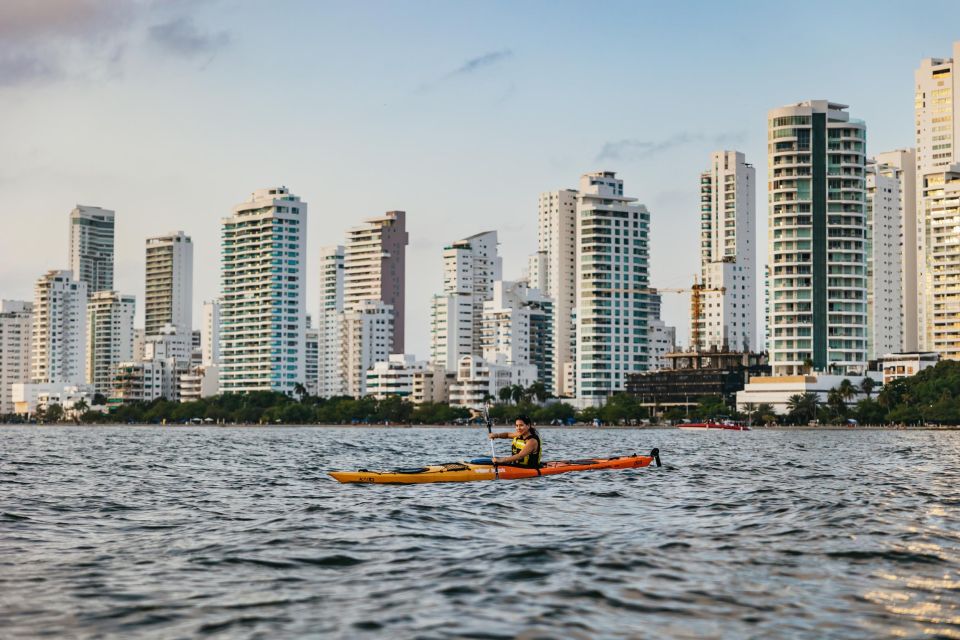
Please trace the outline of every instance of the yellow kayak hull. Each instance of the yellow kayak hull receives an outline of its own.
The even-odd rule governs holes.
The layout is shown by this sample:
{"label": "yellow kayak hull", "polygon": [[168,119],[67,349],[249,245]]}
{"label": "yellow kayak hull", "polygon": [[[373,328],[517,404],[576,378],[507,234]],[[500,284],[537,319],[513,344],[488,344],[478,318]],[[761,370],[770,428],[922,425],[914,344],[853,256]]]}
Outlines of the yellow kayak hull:
{"label": "yellow kayak hull", "polygon": [[645,467],[656,461],[659,467],[659,451],[654,449],[649,456],[637,455],[608,458],[597,458],[546,462],[538,469],[509,466],[500,466],[496,468],[489,464],[475,464],[467,462],[425,466],[416,468],[381,471],[362,470],[354,471],[335,471],[328,474],[341,483],[410,484],[445,482],[465,482],[485,480],[509,480],[527,478],[577,471],[624,469]]}

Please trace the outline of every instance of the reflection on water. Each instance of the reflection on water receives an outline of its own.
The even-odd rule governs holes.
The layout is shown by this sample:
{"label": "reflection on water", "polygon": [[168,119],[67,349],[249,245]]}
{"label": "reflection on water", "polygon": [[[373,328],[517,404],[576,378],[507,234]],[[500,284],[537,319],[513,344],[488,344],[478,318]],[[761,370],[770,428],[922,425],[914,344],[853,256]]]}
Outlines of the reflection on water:
{"label": "reflection on water", "polygon": [[576,638],[805,638],[930,637],[960,638],[960,432],[762,431],[700,434],[668,430],[543,430],[547,458],[625,454],[660,447],[665,467],[565,475],[524,481],[405,486],[338,485],[325,474],[329,469],[386,468],[454,461],[489,454],[485,431],[464,429],[22,428],[0,428],[0,612],[6,637],[221,637]]}

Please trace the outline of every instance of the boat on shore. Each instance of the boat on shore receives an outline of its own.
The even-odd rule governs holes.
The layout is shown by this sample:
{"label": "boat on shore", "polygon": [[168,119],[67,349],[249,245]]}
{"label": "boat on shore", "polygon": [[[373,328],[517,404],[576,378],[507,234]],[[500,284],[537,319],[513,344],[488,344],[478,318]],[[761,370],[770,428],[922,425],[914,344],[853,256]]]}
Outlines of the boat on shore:
{"label": "boat on shore", "polygon": [[723,420],[719,421],[709,419],[703,422],[691,423],[682,423],[677,425],[679,429],[686,430],[718,430],[741,431],[749,431],[750,429],[746,425],[730,420]]}
{"label": "boat on shore", "polygon": [[553,475],[577,471],[630,469],[646,467],[655,461],[657,466],[661,466],[658,449],[653,449],[649,455],[633,455],[608,458],[593,458],[544,462],[539,469],[504,465],[493,465],[486,459],[381,471],[362,470],[354,471],[333,471],[328,474],[341,483],[412,484],[444,482],[463,482],[487,480],[511,480]]}

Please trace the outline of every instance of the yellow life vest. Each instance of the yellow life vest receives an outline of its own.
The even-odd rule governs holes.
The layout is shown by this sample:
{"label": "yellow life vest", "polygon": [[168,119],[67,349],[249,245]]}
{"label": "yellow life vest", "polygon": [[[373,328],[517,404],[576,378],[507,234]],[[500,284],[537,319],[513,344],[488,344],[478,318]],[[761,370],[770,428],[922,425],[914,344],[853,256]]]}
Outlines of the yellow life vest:
{"label": "yellow life vest", "polygon": [[528,455],[510,464],[517,466],[533,468],[538,468],[541,466],[542,452],[542,443],[538,433],[532,427],[526,438],[520,437],[516,437],[512,440],[511,447],[511,455],[517,455],[522,451],[528,440],[533,439],[537,441],[537,449],[535,453]]}

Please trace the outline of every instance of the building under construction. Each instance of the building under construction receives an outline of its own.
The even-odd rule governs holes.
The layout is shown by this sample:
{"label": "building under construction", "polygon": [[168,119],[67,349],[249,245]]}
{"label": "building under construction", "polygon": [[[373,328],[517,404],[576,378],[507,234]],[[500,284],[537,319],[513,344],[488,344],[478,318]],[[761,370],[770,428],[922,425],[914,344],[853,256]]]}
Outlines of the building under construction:
{"label": "building under construction", "polygon": [[668,368],[650,372],[628,375],[625,386],[627,392],[639,398],[641,406],[652,407],[657,414],[668,408],[677,407],[683,408],[696,406],[700,398],[706,396],[721,396],[728,406],[735,406],[737,392],[743,390],[750,376],[770,375],[766,354],[715,349],[668,353],[665,357],[670,364]]}

